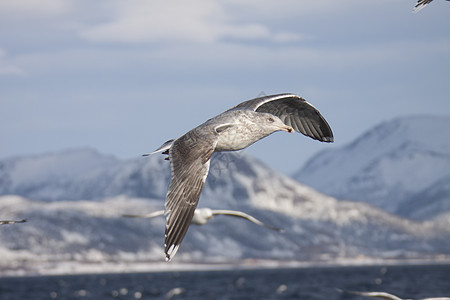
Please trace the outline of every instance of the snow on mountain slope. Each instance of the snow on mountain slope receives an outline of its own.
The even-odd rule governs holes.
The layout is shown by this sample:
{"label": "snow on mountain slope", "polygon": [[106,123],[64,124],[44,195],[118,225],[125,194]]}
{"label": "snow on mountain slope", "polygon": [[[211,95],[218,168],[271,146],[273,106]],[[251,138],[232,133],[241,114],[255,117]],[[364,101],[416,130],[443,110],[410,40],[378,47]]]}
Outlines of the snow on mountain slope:
{"label": "snow on mountain slope", "polygon": [[91,149],[74,149],[57,153],[35,155],[30,157],[24,156],[0,161],[0,194],[16,194],[35,200],[51,201],[62,200],[97,200],[106,197],[122,194],[139,197],[160,197],[165,194],[166,185],[168,178],[169,165],[166,161],[153,157],[149,159],[139,158],[132,160],[124,161],[118,160],[113,157],[101,154]]}
{"label": "snow on mountain slope", "polygon": [[[400,218],[366,204],[339,200],[322,194],[270,169],[257,160],[240,152],[215,154],[211,163],[210,173],[198,206],[215,209],[234,209],[249,213],[266,223],[286,230],[281,234],[236,218],[217,216],[206,226],[191,226],[175,260],[181,261],[211,261],[250,258],[289,260],[325,261],[347,258],[424,258],[450,254],[450,245],[446,242],[450,236],[449,230],[432,222],[415,222]],[[13,184],[12,192],[29,198],[11,195],[0,197],[0,217],[5,219],[24,218],[29,219],[27,223],[0,228],[0,266],[7,268],[19,264],[32,264],[36,262],[57,263],[64,261],[93,262],[104,261],[163,261],[164,219],[143,220],[121,218],[122,213],[142,213],[163,209],[165,195],[170,177],[169,165],[160,154],[151,157],[125,161],[107,160],[105,164],[89,162],[84,171],[71,173],[63,180],[54,180],[43,162],[39,166],[47,171],[34,173],[37,183],[30,177],[11,176],[18,164],[26,173],[26,166],[19,157],[2,163],[2,172]],[[45,161],[58,161],[53,153],[51,160],[45,155],[34,157],[33,166],[43,157]],[[66,168],[70,160],[66,152],[60,154],[68,160],[61,167]],[[55,168],[52,174],[60,174],[64,171]],[[4,192],[9,186],[0,186]]]}
{"label": "snow on mountain slope", "polygon": [[389,212],[408,217],[432,218],[443,212],[439,208],[448,207],[445,203],[433,205],[435,209],[428,209],[426,214],[419,212],[429,205],[429,199],[420,196],[439,194],[439,199],[435,197],[434,201],[445,202],[450,201],[450,193],[444,194],[433,189],[442,189],[442,180],[450,175],[450,116],[413,116],[395,119],[377,126],[348,145],[336,150],[332,150],[321,152],[308,161],[302,169],[293,176],[298,180],[334,197],[369,203],[379,207]]}
{"label": "snow on mountain slope", "polygon": [[[300,201],[291,208],[305,212],[297,217],[248,206],[233,207],[251,214],[267,223],[284,228],[285,233],[279,233],[233,217],[217,216],[205,226],[191,226],[176,258],[178,262],[222,262],[248,258],[288,260],[300,260],[312,262],[335,261],[342,259],[403,259],[428,258],[450,254],[450,246],[446,242],[450,236],[450,232],[443,228],[437,229],[431,224],[401,220],[378,210],[373,211],[364,204],[342,203],[335,201],[332,214],[319,220],[313,216],[320,215]],[[1,216],[22,217],[27,218],[27,223],[0,228],[0,270],[10,270],[15,268],[34,269],[37,265],[44,268],[66,262],[88,263],[129,262],[152,262],[164,261],[163,246],[165,221],[163,217],[152,219],[131,219],[120,217],[124,213],[150,212],[161,208],[161,200],[131,198],[122,196],[96,201],[66,201],[44,202],[26,199],[18,196],[1,196],[0,201]]]}
{"label": "snow on mountain slope", "polygon": [[[398,212],[400,215],[409,216],[415,219],[422,220],[426,220],[429,216],[450,214],[450,174],[440,179],[419,193],[413,196],[398,208]],[[435,213],[439,211],[439,214]]]}

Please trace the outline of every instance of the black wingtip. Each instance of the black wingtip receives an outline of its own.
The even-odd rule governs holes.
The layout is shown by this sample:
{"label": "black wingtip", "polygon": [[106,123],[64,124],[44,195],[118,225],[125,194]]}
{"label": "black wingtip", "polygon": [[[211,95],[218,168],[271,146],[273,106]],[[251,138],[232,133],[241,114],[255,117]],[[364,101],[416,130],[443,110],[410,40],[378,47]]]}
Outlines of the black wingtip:
{"label": "black wingtip", "polygon": [[329,136],[327,137],[323,137],[322,140],[323,142],[332,143],[334,142],[334,138],[333,136]]}

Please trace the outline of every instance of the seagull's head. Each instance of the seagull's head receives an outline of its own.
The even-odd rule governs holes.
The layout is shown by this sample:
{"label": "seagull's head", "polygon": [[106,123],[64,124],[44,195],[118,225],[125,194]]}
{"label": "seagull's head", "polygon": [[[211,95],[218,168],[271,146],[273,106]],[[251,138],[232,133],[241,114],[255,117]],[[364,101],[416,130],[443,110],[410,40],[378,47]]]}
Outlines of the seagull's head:
{"label": "seagull's head", "polygon": [[264,124],[264,128],[265,127],[272,132],[278,131],[282,130],[290,133],[294,131],[292,127],[287,125],[278,117],[272,114],[268,113],[260,113],[259,116],[259,120],[260,124]]}

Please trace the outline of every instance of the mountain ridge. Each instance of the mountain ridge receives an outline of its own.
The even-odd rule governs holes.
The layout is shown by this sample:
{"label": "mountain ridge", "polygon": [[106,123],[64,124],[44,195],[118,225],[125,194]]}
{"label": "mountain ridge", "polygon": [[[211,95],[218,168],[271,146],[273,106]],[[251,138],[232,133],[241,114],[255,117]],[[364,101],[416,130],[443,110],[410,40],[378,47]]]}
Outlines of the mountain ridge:
{"label": "mountain ridge", "polygon": [[[352,142],[340,148],[321,152],[314,156],[297,172],[292,176],[297,180],[313,187],[325,193],[338,198],[369,203],[395,214],[405,217],[424,220],[434,218],[443,212],[438,208],[446,205],[436,205],[436,209],[432,210],[428,209],[427,215],[421,212],[429,199],[425,198],[420,201],[419,195],[426,193],[430,195],[435,194],[442,198],[433,201],[448,202],[450,194],[431,190],[442,188],[438,183],[450,175],[450,131],[445,129],[450,127],[450,116],[420,116],[400,117],[380,124],[363,134]],[[418,208],[410,207],[415,204]]]}

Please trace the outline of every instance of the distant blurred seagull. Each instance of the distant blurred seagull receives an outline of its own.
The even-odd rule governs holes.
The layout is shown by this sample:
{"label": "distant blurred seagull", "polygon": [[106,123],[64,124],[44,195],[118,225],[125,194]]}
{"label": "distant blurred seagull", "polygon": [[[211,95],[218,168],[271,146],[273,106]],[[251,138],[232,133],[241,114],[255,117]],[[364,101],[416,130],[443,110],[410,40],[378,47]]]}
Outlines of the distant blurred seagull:
{"label": "distant blurred seagull", "polygon": [[[345,291],[339,290],[340,292],[357,295],[381,299],[402,300],[414,300],[412,299],[405,299],[389,293],[383,292],[371,292],[351,291]],[[450,298],[446,297],[435,297],[433,298],[419,298],[415,300],[450,300]]]}
{"label": "distant blurred seagull", "polygon": [[25,218],[24,220],[18,220],[20,221],[12,220],[8,220],[0,221],[0,225],[11,224],[18,223],[22,223],[26,222]]}
{"label": "distant blurred seagull", "polygon": [[169,140],[153,152],[145,155],[161,152],[168,155],[171,165],[172,178],[167,192],[165,205],[167,216],[165,234],[165,248],[166,260],[169,261],[176,253],[187,231],[193,217],[200,195],[208,174],[211,155],[215,152],[240,150],[273,133],[281,130],[290,132],[294,130],[312,138],[324,142],[333,142],[333,135],[329,125],[316,108],[299,96],[292,94],[278,94],[253,99],[242,103],[208,120],[175,140]]}
{"label": "distant blurred seagull", "polygon": [[[212,210],[209,208],[196,208],[192,219],[190,224],[200,225],[204,225],[208,223],[211,218],[215,215],[225,215],[243,218],[258,225],[280,232],[283,230],[264,223],[250,215],[240,211],[230,210]],[[160,210],[151,213],[139,215],[135,215],[127,214],[123,215],[124,217],[137,218],[151,218],[163,215],[165,210]]]}
{"label": "distant blurred seagull", "polygon": [[[414,9],[414,13],[416,13],[422,9],[427,5],[433,1],[434,0],[418,0],[416,4]],[[450,0],[446,0],[446,1],[450,1]]]}

